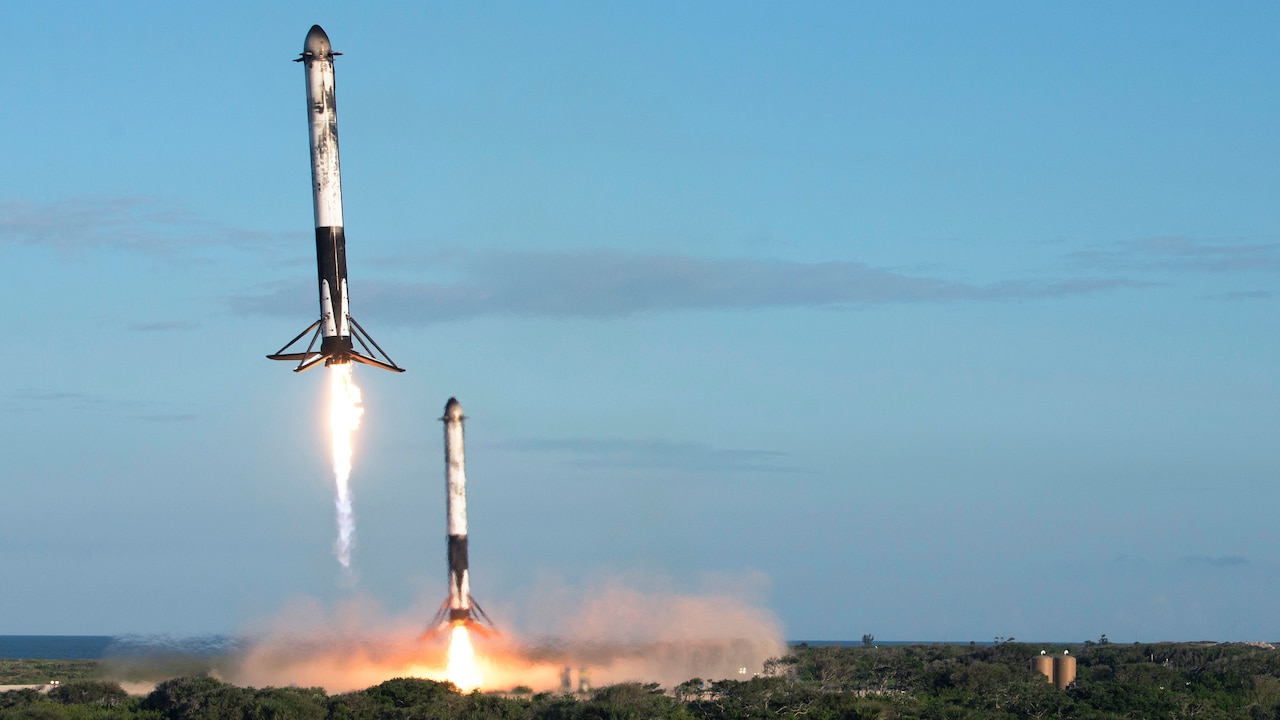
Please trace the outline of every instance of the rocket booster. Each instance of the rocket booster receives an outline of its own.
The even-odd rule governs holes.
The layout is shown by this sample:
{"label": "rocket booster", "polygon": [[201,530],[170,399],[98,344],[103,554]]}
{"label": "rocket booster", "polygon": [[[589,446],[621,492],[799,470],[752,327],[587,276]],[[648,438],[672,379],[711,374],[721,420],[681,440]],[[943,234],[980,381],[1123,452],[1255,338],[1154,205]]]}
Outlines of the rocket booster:
{"label": "rocket booster", "polygon": [[467,542],[466,489],[463,416],[460,404],[455,398],[450,398],[445,408],[444,416],[446,487],[447,551],[449,582],[449,621],[468,620],[471,616]]}
{"label": "rocket booster", "polygon": [[432,624],[439,627],[457,624],[464,624],[485,631],[481,622],[493,629],[488,617],[470,595],[469,575],[464,434],[464,416],[459,402],[451,397],[445,407],[442,419],[444,426],[447,547],[449,594]]}
{"label": "rocket booster", "polygon": [[[397,372],[403,372],[350,315],[337,127],[334,57],[341,54],[333,51],[328,36],[317,24],[308,32],[302,54],[296,61],[304,64],[308,113],[320,318],[269,358],[274,360],[299,361],[295,373],[308,369],[323,361],[325,365],[342,364],[354,361]],[[305,352],[285,352],[312,330],[314,334]],[[353,338],[364,349],[363,354],[353,346]],[[321,341],[318,351],[314,349],[317,338]]]}

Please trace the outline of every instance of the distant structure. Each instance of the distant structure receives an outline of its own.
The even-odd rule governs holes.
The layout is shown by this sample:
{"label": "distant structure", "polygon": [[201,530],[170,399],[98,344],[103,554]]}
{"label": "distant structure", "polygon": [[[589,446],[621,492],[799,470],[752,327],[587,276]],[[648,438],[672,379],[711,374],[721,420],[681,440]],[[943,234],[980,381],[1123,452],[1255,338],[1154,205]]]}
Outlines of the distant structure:
{"label": "distant structure", "polygon": [[1076,658],[1065,651],[1063,655],[1054,657],[1053,667],[1054,675],[1053,681],[1056,687],[1061,690],[1065,689],[1076,680]]}
{"label": "distant structure", "polygon": [[1044,675],[1049,683],[1054,684],[1059,690],[1064,690],[1075,681],[1077,675],[1076,664],[1076,658],[1072,656],[1066,650],[1062,655],[1054,656],[1048,656],[1043,650],[1040,656],[1032,657],[1031,666],[1033,670]]}
{"label": "distant structure", "polygon": [[1033,657],[1031,661],[1031,665],[1032,669],[1044,675],[1048,683],[1054,684],[1054,657],[1048,656],[1042,651],[1041,655]]}

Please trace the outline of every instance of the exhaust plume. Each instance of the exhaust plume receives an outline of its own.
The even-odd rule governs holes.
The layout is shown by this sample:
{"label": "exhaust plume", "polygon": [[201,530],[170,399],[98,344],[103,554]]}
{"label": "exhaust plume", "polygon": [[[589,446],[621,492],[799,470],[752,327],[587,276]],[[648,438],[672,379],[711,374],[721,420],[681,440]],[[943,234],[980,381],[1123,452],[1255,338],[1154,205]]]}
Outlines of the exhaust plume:
{"label": "exhaust plume", "polygon": [[363,412],[360,389],[352,381],[352,363],[330,364],[330,420],[332,443],[332,459],[336,490],[335,502],[338,534],[334,549],[338,560],[345,569],[350,570],[352,544],[354,540],[355,526],[350,487],[350,478],[352,466],[352,435],[359,425]]}
{"label": "exhaust plume", "polygon": [[483,683],[483,679],[479,673],[476,662],[475,651],[471,641],[469,630],[464,624],[455,624],[451,629],[449,646],[447,654],[446,678],[465,693],[480,687]]}

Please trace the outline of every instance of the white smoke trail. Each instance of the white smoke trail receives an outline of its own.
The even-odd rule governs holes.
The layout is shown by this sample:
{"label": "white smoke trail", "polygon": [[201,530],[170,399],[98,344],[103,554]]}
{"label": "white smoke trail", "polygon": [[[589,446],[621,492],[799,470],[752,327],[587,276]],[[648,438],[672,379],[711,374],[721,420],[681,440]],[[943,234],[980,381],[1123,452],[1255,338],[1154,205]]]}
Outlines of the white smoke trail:
{"label": "white smoke trail", "polygon": [[335,504],[337,513],[338,537],[335,543],[335,552],[339,561],[345,569],[350,569],[351,551],[355,530],[350,488],[350,477],[352,465],[352,434],[358,428],[363,411],[360,390],[352,381],[352,365],[348,363],[329,365],[331,398],[330,419],[332,438],[333,467],[336,486]]}

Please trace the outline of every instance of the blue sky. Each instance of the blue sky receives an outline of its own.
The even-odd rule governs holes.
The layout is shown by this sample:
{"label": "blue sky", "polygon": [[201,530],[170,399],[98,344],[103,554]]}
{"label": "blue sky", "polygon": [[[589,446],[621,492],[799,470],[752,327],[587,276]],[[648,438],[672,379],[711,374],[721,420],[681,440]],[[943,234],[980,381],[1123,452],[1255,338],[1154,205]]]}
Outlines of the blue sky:
{"label": "blue sky", "polygon": [[[833,3],[273,4],[50,3],[5,6],[0,247],[12,294],[0,411],[6,463],[0,488],[1,633],[231,633],[303,596],[333,603],[360,592],[396,609],[445,595],[441,409],[452,394],[467,411],[473,590],[493,615],[514,617],[549,580],[574,588],[626,576],[693,593],[733,577],[782,620],[788,638],[978,639],[1277,639],[1280,389],[1274,321],[1280,300],[1280,86],[1274,75],[1275,5],[1179,3]],[[303,70],[293,62],[312,23],[324,26],[335,46],[352,313],[409,373],[356,372],[367,406],[352,474],[358,531],[354,588],[333,559],[332,493],[321,417],[324,378],[263,359],[316,315]]]}

